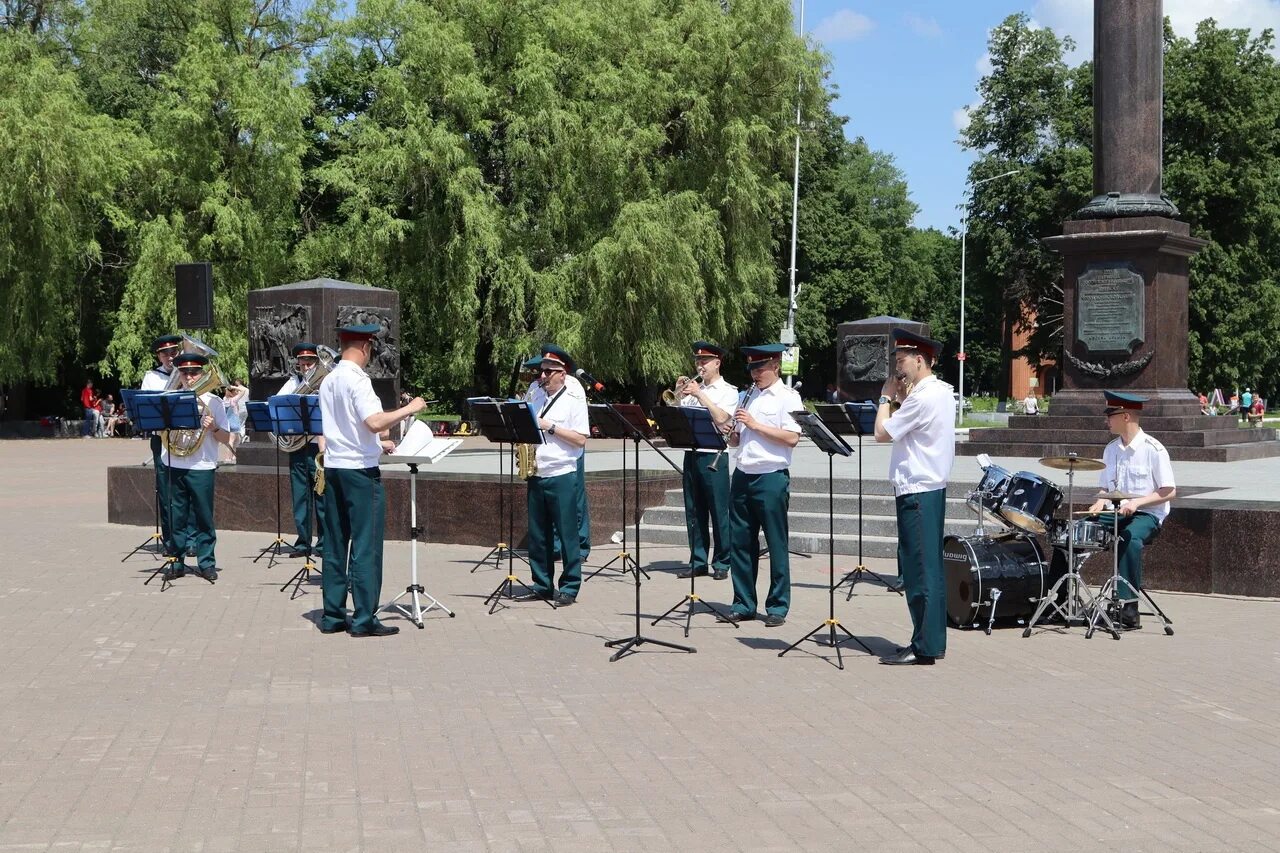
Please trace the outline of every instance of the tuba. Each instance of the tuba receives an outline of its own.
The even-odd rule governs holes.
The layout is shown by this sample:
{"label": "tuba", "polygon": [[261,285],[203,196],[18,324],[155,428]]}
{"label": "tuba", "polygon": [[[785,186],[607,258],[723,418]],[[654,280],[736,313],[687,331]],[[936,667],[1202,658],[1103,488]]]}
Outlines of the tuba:
{"label": "tuba", "polygon": [[[183,334],[184,352],[194,352],[205,356],[209,361],[198,383],[190,389],[196,395],[199,412],[201,419],[208,413],[208,407],[200,398],[203,394],[219,390],[227,384],[225,378],[216,363],[218,352],[202,342]],[[198,449],[204,437],[206,429],[202,426],[196,429],[169,430],[163,431],[162,440],[165,447],[171,456],[181,458],[189,457]],[[182,390],[180,372],[175,369],[166,387],[166,391]]]}
{"label": "tuba", "polygon": [[[332,348],[322,345],[317,345],[317,364],[306,373],[301,384],[293,393],[300,396],[311,395],[315,394],[324,380],[332,370],[337,354]],[[282,452],[289,453],[299,451],[312,437],[304,435],[275,437],[277,445]]]}

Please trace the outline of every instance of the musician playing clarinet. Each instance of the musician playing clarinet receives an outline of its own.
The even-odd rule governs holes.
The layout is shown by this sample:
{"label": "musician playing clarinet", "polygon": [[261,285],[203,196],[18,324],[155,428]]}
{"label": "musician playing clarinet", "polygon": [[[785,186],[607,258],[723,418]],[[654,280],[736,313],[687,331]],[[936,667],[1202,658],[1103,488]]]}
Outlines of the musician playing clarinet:
{"label": "musician playing clarinet", "polygon": [[897,560],[913,627],[911,644],[880,660],[887,665],[929,665],[946,654],[946,589],[944,573],[943,546],[946,488],[955,455],[955,403],[951,387],[934,376],[932,370],[941,349],[941,343],[904,329],[895,329],[892,333],[894,368],[884,385],[877,407],[875,430],[876,442],[893,444],[890,459],[890,480],[894,488],[898,534]]}

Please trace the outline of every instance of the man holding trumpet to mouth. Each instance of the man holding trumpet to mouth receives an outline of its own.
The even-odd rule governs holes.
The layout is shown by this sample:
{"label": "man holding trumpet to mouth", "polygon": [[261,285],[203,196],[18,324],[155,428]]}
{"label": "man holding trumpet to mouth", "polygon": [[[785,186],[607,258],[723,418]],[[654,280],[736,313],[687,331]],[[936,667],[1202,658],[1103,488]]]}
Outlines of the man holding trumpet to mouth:
{"label": "man holding trumpet to mouth", "polygon": [[[683,487],[687,531],[690,550],[689,568],[677,575],[681,578],[710,576],[717,580],[727,579],[729,568],[729,466],[722,453],[710,450],[686,450],[683,462]],[[720,376],[723,348],[707,341],[696,341],[692,346],[696,370],[694,377],[681,377],[674,388],[680,407],[706,408],[715,422],[726,435],[733,426],[733,413],[737,406],[738,389]],[[715,549],[709,562],[709,538]]]}

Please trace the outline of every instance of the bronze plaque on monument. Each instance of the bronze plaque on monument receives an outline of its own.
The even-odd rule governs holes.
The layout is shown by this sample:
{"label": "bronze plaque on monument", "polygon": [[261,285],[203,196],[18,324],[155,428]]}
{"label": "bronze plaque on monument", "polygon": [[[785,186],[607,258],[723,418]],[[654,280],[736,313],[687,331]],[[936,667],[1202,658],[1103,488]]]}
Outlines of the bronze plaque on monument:
{"label": "bronze plaque on monument", "polygon": [[1097,262],[1088,264],[1078,277],[1076,291],[1076,337],[1091,353],[1110,352],[1129,352],[1143,343],[1145,323],[1145,297],[1143,276],[1127,262]]}

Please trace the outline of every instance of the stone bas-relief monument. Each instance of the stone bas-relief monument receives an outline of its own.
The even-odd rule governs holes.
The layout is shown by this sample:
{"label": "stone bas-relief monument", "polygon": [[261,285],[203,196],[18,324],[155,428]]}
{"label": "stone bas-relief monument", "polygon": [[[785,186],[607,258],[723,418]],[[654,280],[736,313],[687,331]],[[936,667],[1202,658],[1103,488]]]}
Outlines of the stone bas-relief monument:
{"label": "stone bas-relief monument", "polygon": [[1189,390],[1188,317],[1189,259],[1206,244],[1175,218],[1179,211],[1162,192],[1163,14],[1161,0],[1109,0],[1094,3],[1094,150],[1093,197],[1063,226],[1063,234],[1044,241],[1064,257],[1063,384],[1053,398],[1048,416],[1012,416],[1007,429],[974,430],[957,451],[965,455],[1042,457],[1072,452],[1099,458],[1110,438],[1101,417],[1103,389],[1131,391],[1149,397],[1142,420],[1178,460],[1224,461],[1280,455],[1274,429],[1237,430],[1233,419],[1202,416],[1197,397]]}
{"label": "stone bas-relief monument", "polygon": [[838,325],[836,349],[838,387],[842,401],[861,401],[877,399],[888,376],[892,359],[890,352],[890,332],[897,327],[927,336],[931,334],[927,323],[887,316],[879,316],[862,320],[842,323]]}

